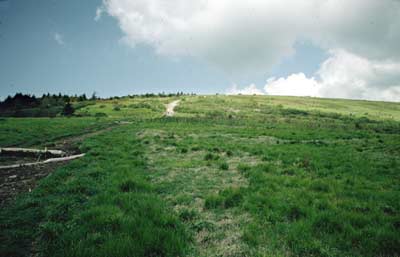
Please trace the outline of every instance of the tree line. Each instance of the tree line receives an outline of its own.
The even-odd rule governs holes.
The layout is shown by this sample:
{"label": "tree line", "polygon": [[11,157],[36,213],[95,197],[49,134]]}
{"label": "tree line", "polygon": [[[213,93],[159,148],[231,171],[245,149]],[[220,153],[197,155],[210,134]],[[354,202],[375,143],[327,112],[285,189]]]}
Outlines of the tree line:
{"label": "tree line", "polygon": [[89,101],[98,99],[94,93],[89,99],[85,94],[79,95],[73,95],[73,96],[58,94],[43,94],[40,98],[34,95],[19,93],[17,93],[13,96],[8,96],[5,100],[0,102],[0,116],[7,117],[53,117],[59,114],[69,116],[74,113],[74,108],[71,102],[82,103]]}
{"label": "tree line", "polygon": [[[40,98],[30,94],[17,93],[13,96],[8,96],[4,101],[0,101],[0,117],[54,117],[58,115],[69,116],[73,115],[76,109],[81,108],[90,104],[94,104],[94,100],[102,100],[118,99],[123,98],[117,96],[106,98],[100,98],[94,93],[88,98],[85,93],[80,95],[52,94],[43,94]],[[196,95],[193,93],[188,94],[183,92],[171,93],[166,93],[162,92],[157,94],[151,93],[129,95],[125,97],[134,98],[139,97],[143,98],[183,96],[188,95]]]}

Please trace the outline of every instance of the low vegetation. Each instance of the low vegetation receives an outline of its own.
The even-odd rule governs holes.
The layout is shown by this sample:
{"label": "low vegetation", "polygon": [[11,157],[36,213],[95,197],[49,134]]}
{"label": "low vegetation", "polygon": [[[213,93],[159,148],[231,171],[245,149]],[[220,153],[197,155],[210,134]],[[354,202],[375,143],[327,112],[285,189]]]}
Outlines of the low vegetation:
{"label": "low vegetation", "polygon": [[[84,158],[70,162],[42,180],[34,190],[21,194],[17,199],[0,210],[0,256],[27,256],[31,254],[46,256],[400,256],[400,193],[398,185],[400,174],[400,105],[396,103],[304,98],[247,96],[174,96],[168,97],[128,97],[116,99],[98,100],[77,110],[72,118],[0,119],[0,146],[28,145],[33,146],[46,146],[58,139],[116,126],[100,135],[89,137],[79,144],[80,151],[87,153]],[[173,117],[163,117],[165,105],[179,98],[180,102]]]}

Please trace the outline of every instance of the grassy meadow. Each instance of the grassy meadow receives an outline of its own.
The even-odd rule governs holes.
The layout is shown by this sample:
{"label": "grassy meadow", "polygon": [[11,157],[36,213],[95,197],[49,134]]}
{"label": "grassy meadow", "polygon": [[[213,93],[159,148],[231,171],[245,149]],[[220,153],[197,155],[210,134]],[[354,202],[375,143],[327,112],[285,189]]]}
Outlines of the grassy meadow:
{"label": "grassy meadow", "polygon": [[[20,194],[18,198],[0,209],[0,256],[230,256],[400,256],[400,104],[396,103],[291,97],[249,96],[195,96],[139,98],[124,98],[112,100],[99,100],[76,111],[76,117],[64,118],[0,118],[0,146],[18,146],[41,147],[52,145],[55,141],[103,130],[104,132],[87,137],[77,145],[85,157],[70,162],[40,181],[39,185],[30,192]],[[164,117],[165,105],[175,100],[180,100],[173,117]]]}

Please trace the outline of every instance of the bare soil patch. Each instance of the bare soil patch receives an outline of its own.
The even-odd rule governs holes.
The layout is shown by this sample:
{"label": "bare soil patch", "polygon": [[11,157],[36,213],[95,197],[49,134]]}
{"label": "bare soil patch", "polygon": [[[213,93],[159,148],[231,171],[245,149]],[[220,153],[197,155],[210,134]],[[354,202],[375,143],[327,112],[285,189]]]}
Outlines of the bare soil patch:
{"label": "bare soil patch", "polygon": [[[20,193],[25,192],[29,192],[35,188],[39,180],[47,176],[58,168],[66,164],[69,161],[63,161],[59,162],[53,162],[31,166],[23,166],[4,169],[0,169],[0,207],[5,205],[14,199]],[[79,143],[90,137],[98,135],[111,130],[118,125],[114,125],[107,128],[81,135],[62,139],[53,143],[46,144],[48,147],[52,149],[62,150],[67,156],[80,154]],[[42,161],[54,157],[54,156],[48,154],[16,153],[4,153],[0,153],[0,166],[4,165],[21,164]]]}
{"label": "bare soil patch", "polygon": [[6,204],[14,199],[19,193],[24,192],[29,192],[34,189],[40,179],[44,178],[56,169],[60,167],[67,162],[60,162],[58,163],[51,163],[43,165],[31,166],[23,166],[18,168],[14,168],[1,170],[0,175],[0,207]]}
{"label": "bare soil patch", "polygon": [[174,101],[166,105],[166,109],[165,116],[169,117],[173,117],[175,113],[174,110],[175,107],[179,104],[180,100],[175,100],[177,101]]}

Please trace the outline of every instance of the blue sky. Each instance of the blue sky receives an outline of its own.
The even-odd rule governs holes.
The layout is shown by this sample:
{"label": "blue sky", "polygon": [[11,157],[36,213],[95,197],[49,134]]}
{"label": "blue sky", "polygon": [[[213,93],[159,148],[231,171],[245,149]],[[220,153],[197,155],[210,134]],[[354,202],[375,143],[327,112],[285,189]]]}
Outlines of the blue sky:
{"label": "blue sky", "polygon": [[[327,56],[322,50],[309,43],[296,43],[296,54],[285,59],[270,70],[249,76],[243,75],[232,78],[227,72],[202,60],[190,57],[173,58],[155,53],[151,46],[138,45],[133,48],[121,42],[123,35],[115,18],[104,15],[97,23],[94,19],[97,7],[101,5],[101,1],[89,1],[71,0],[67,1],[45,0],[15,0],[0,2],[0,57],[0,93],[2,97],[19,91],[38,95],[47,92],[60,92],[69,94],[98,92],[100,96],[122,95],[149,92],[174,92],[179,91],[209,94],[226,91],[232,84],[243,85],[255,83],[263,87],[268,76],[282,76],[301,71],[308,75],[316,71],[320,62]],[[57,43],[56,34],[61,41]]]}
{"label": "blue sky", "polygon": [[87,0],[0,0],[0,98],[19,92],[39,95],[45,93],[89,94],[95,92],[102,97],[150,92],[193,92],[199,94],[227,93],[295,95],[400,101],[400,51],[397,44],[400,39],[400,2],[391,0],[360,0],[338,1],[302,0],[298,1],[282,0],[249,1],[233,0],[208,1],[156,0]]}

